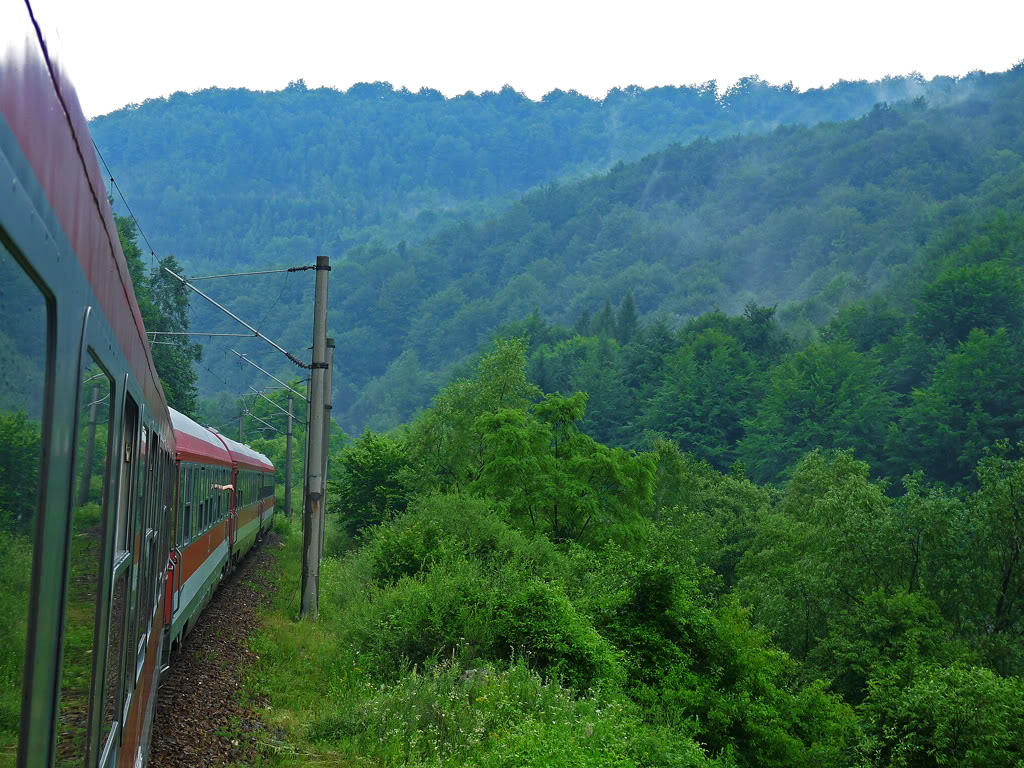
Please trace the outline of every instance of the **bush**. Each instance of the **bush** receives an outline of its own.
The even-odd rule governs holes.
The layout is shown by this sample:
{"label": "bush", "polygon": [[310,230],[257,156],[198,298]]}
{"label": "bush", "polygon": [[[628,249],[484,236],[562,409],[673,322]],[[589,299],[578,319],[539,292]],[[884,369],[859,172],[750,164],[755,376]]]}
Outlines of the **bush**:
{"label": "bush", "polygon": [[950,642],[951,628],[942,618],[935,603],[919,593],[898,592],[890,596],[877,589],[850,605],[848,609],[836,613],[827,636],[810,652],[808,661],[819,677],[832,681],[832,688],[852,704],[859,704],[867,694],[867,681],[881,668],[894,664],[906,666],[929,660],[939,662],[950,660],[952,651]]}
{"label": "bush", "polygon": [[869,694],[860,709],[863,725],[863,736],[860,749],[863,766],[913,766],[923,768],[946,765],[967,768],[1017,768],[1024,760],[1024,681],[1020,678],[1001,678],[986,668],[957,664],[947,667],[920,664],[911,675],[902,674],[894,668],[884,670],[868,683]]}
{"label": "bush", "polygon": [[390,680],[399,677],[408,667],[452,658],[467,666],[482,661],[506,661],[521,654],[533,668],[581,691],[597,684],[618,684],[624,677],[615,649],[596,631],[589,617],[576,609],[556,575],[566,570],[566,559],[543,537],[532,539],[506,526],[487,502],[434,495],[394,522],[373,529],[362,551],[345,562],[353,577],[368,573],[373,582],[366,585],[369,601],[354,595],[345,620],[351,644],[367,654],[377,673]]}
{"label": "bush", "polygon": [[529,537],[509,526],[503,519],[494,503],[479,499],[435,494],[418,499],[408,513],[366,532],[363,556],[370,562],[373,579],[379,584],[394,583],[403,576],[413,576],[430,567],[442,542],[461,551],[463,556],[493,567],[515,564],[544,577],[554,577],[565,564],[564,558],[544,536]]}
{"label": "bush", "polygon": [[9,741],[13,744],[17,738],[20,720],[21,698],[25,658],[28,613],[32,560],[32,540],[25,536],[10,533],[0,528],[0,595],[0,614],[5,618],[0,624],[0,748]]}
{"label": "bush", "polygon": [[404,512],[408,504],[409,493],[402,478],[409,466],[408,450],[403,442],[385,435],[374,434],[367,428],[362,436],[346,447],[341,456],[341,480],[336,483],[330,483],[328,512],[338,514],[348,535],[355,536],[364,527],[382,522],[392,514]]}
{"label": "bush", "polygon": [[361,755],[387,765],[469,765],[502,768],[602,766],[696,766],[708,764],[700,747],[688,739],[652,740],[633,706],[618,698],[591,694],[579,697],[529,669],[521,657],[506,667],[467,670],[449,661],[423,670],[411,669],[394,684],[373,687],[366,699],[350,700],[312,724],[309,734],[314,741],[344,742]]}

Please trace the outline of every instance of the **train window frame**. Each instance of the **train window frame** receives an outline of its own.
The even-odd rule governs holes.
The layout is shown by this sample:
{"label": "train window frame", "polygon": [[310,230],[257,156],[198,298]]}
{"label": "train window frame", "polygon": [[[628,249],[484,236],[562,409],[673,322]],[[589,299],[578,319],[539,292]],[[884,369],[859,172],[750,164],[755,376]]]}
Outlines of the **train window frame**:
{"label": "train window frame", "polygon": [[163,460],[163,445],[158,430],[154,425],[151,429],[151,438],[150,451],[152,458],[149,468],[150,484],[147,493],[147,505],[146,522],[143,529],[142,545],[145,550],[145,567],[143,571],[144,589],[140,601],[145,613],[139,614],[146,619],[146,629],[145,633],[147,645],[152,628],[153,607],[156,603],[156,588],[154,571],[157,565],[158,555],[156,548],[158,525],[157,517],[158,507],[162,486]]}
{"label": "train window frame", "polygon": [[182,535],[180,546],[184,547],[188,545],[191,540],[191,520],[194,507],[193,505],[191,476],[192,472],[192,466],[189,461],[183,464],[185,503],[183,510]]}
{"label": "train window frame", "polygon": [[175,527],[175,539],[174,543],[176,547],[182,546],[182,534],[184,518],[185,490],[185,477],[184,473],[185,465],[179,462],[177,476],[177,492],[178,496],[176,500],[177,513]]}
{"label": "train window frame", "polygon": [[198,478],[199,470],[198,465],[194,462],[190,464],[190,484],[192,496],[192,515],[190,521],[189,541],[194,541],[197,536],[197,521],[201,514],[201,499],[198,493]]}
{"label": "train window frame", "polygon": [[144,604],[145,576],[147,560],[146,529],[148,505],[152,482],[150,467],[152,463],[153,428],[147,423],[149,416],[144,406],[140,421],[139,460],[136,470],[141,484],[138,494],[134,497],[138,508],[134,510],[132,571],[130,600],[131,616],[129,621],[130,635],[130,646],[133,650],[134,672],[129,678],[129,682],[133,689],[137,688],[141,675],[144,644],[145,608]]}
{"label": "train window frame", "polygon": [[[46,283],[24,256],[16,244],[8,239],[8,234],[0,222],[0,258],[9,258],[11,263],[38,291],[44,328],[42,336],[43,348],[40,358],[42,373],[40,412],[39,476],[35,496],[35,518],[30,548],[29,595],[37,595],[47,570],[43,568],[44,549],[48,543],[45,539],[45,531],[55,498],[51,496],[49,467],[53,446],[53,417],[55,408],[54,397],[57,381],[57,342],[59,318],[56,308],[56,298]],[[41,745],[32,725],[32,703],[43,694],[44,675],[37,675],[38,658],[45,658],[45,652],[37,641],[41,636],[39,609],[31,597],[26,606],[25,658],[20,682],[21,702],[18,723],[18,735],[15,741],[15,755],[24,756]],[[61,572],[57,584],[62,584],[67,575]]]}
{"label": "train window frame", "polygon": [[202,535],[205,531],[206,527],[206,520],[208,513],[208,503],[205,485],[206,466],[199,466],[199,477],[200,509],[198,525],[198,535]]}
{"label": "train window frame", "polygon": [[[124,727],[135,691],[128,674],[130,656],[128,650],[131,635],[132,581],[134,554],[131,546],[135,539],[127,534],[134,526],[134,506],[131,502],[135,496],[138,479],[139,446],[143,413],[129,387],[129,375],[124,374],[119,412],[120,434],[118,461],[119,465],[118,510],[116,521],[118,537],[124,532],[124,548],[115,551],[112,567],[111,600],[120,582],[124,582],[124,593],[122,601],[117,686],[114,711],[115,719],[108,742],[116,738],[118,745],[124,741]],[[113,614],[108,621],[108,633],[113,625]]]}
{"label": "train window frame", "polygon": [[[87,307],[83,320],[78,382],[76,386],[73,452],[71,459],[72,484],[67,515],[66,578],[64,605],[69,606],[71,599],[71,578],[75,565],[74,548],[77,544],[87,548],[91,538],[99,543],[93,543],[95,563],[85,562],[85,574],[94,569],[91,645],[85,656],[90,659],[88,682],[85,691],[87,706],[84,731],[84,743],[77,746],[84,751],[87,764],[92,764],[109,735],[102,733],[106,712],[105,687],[108,681],[110,600],[104,599],[109,558],[113,555],[114,542],[111,536],[117,489],[112,488],[111,477],[120,459],[115,449],[120,440],[116,433],[117,395],[116,378],[97,350],[99,339],[90,340],[91,307]],[[98,506],[99,516],[95,526],[99,536],[88,536],[78,530],[79,509],[87,506],[93,481],[98,475],[101,486]],[[104,453],[99,473],[93,460],[100,420],[96,413],[98,403],[107,400],[106,416],[102,425],[106,430]],[[87,442],[84,462],[80,456],[79,445],[83,407],[89,409],[89,430],[91,437]],[[61,622],[62,658],[68,658],[68,627],[71,611],[66,607]],[[56,716],[61,719],[61,702],[64,697],[66,681],[62,673],[59,683]],[[106,386],[106,395],[98,400],[99,383],[88,389],[84,386],[95,378],[102,378]],[[61,748],[62,736],[72,733],[62,728],[58,730],[57,749]],[[85,375],[94,369],[96,373],[85,380]],[[92,401],[83,406],[83,396]],[[87,618],[79,613],[79,623]],[[88,548],[82,554],[90,556]]]}

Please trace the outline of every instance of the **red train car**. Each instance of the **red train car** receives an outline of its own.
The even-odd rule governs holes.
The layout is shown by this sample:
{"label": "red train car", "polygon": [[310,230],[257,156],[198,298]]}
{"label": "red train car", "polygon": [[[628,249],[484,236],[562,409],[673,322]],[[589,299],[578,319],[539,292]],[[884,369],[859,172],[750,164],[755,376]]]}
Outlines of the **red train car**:
{"label": "red train car", "polygon": [[260,453],[211,432],[167,408],[84,117],[74,91],[21,2],[0,4],[0,767],[72,766],[134,768],[146,765],[161,666],[171,647],[193,623],[228,567],[256,541],[273,518],[273,466]]}
{"label": "red train car", "polygon": [[177,477],[165,617],[167,628],[166,657],[194,624],[196,617],[206,604],[230,563],[230,545],[229,538],[233,466],[232,457],[215,434],[175,410],[170,409],[176,444]]}
{"label": "red train car", "polygon": [[274,467],[266,456],[257,452],[248,446],[215,432],[232,457],[234,472],[232,476],[234,491],[232,510],[233,515],[231,537],[232,558],[235,562],[246,553],[272,524],[275,507]]}
{"label": "red train car", "polygon": [[50,58],[24,4],[5,3],[0,17],[0,321],[0,593],[0,765],[43,766],[59,764],[133,766],[142,763],[151,730],[164,617],[161,607],[169,541],[169,499],[174,481],[174,434],[83,114],[59,63]]}
{"label": "red train car", "polygon": [[165,618],[167,630],[165,659],[188,632],[228,569],[247,553],[272,523],[274,510],[274,467],[263,454],[200,425],[177,411],[170,409],[177,448],[177,479]]}

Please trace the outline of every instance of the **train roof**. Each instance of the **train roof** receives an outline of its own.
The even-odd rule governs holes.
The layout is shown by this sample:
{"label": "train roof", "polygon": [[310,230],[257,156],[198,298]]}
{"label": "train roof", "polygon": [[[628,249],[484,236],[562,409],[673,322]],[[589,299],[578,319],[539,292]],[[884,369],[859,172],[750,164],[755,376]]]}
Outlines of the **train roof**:
{"label": "train roof", "polygon": [[235,462],[242,466],[264,472],[274,472],[274,466],[266,456],[246,445],[231,439],[209,427],[211,433],[217,436],[224,444]]}
{"label": "train roof", "polygon": [[173,408],[169,408],[172,423],[175,434],[176,446],[176,457],[183,461],[192,461],[217,464],[228,467],[232,466],[232,457],[223,442],[209,430]]}
{"label": "train roof", "polygon": [[[27,192],[37,185],[45,199],[33,201],[45,220],[50,208],[91,287],[144,394],[146,402],[162,411],[160,421],[169,429],[164,392],[155,369],[139,309],[86,120],[74,88],[52,44],[45,51],[26,8],[20,3],[8,5],[0,14],[0,116],[15,139],[28,168],[15,167],[16,176],[33,176],[22,181]],[[57,238],[57,249],[62,250],[61,238]]]}

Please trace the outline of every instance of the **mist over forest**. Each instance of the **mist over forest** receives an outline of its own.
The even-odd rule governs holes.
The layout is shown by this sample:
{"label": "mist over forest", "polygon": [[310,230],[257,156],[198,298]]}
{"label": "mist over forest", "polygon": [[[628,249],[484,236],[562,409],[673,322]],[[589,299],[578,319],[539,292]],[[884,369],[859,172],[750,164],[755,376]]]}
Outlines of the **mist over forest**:
{"label": "mist over forest", "polygon": [[[266,694],[302,747],[395,765],[568,766],[1021,766],[1024,750],[1024,63],[1006,72],[951,78],[894,77],[802,92],[749,77],[733,87],[615,88],[602,101],[556,90],[535,103],[512,89],[450,98],[373,83],[342,92],[294,83],[279,93],[213,89],[146,101],[95,120],[90,129],[163,264],[193,275],[297,266],[331,256],[328,334],[336,340],[324,608],[315,636],[283,630],[259,636]],[[195,338],[160,350],[157,366],[172,404],[214,426],[235,425],[244,400],[246,435],[283,472],[284,438],[258,420],[279,422],[284,392],[251,395],[267,381],[231,353],[232,346],[288,382],[300,373],[260,341]],[[210,282],[209,293],[302,358],[311,340],[312,277],[299,272]],[[147,328],[237,333],[235,324],[196,297],[182,304],[129,218],[117,218]],[[298,658],[318,706],[290,698]]]}
{"label": "mist over forest", "polygon": [[[521,322],[536,308],[545,320],[568,326],[633,292],[639,317],[647,322],[662,313],[672,328],[714,309],[738,315],[749,302],[778,307],[787,332],[805,341],[840,307],[912,274],[930,241],[960,215],[1007,207],[1020,166],[1018,131],[1020,71],[952,78],[899,77],[802,92],[750,78],[719,94],[713,83],[700,87],[614,90],[602,101],[556,91],[536,103],[511,90],[444,100],[436,91],[394,91],[388,84],[357,85],[345,93],[295,84],[276,93],[210,90],[158,99],[93,120],[92,131],[115,176],[123,180],[148,240],[160,244],[192,275],[305,264],[325,253],[334,263],[329,319],[341,363],[335,382],[336,418],[348,432],[390,428],[409,419],[501,325]],[[301,274],[210,282],[211,294],[291,350],[308,347],[310,280]],[[259,373],[241,368],[227,342],[209,339],[198,375],[205,396],[238,396],[211,372],[230,368],[241,381],[256,383]],[[196,298],[191,308],[192,330],[237,331],[233,322]],[[259,341],[234,342],[279,377],[298,371]]]}

